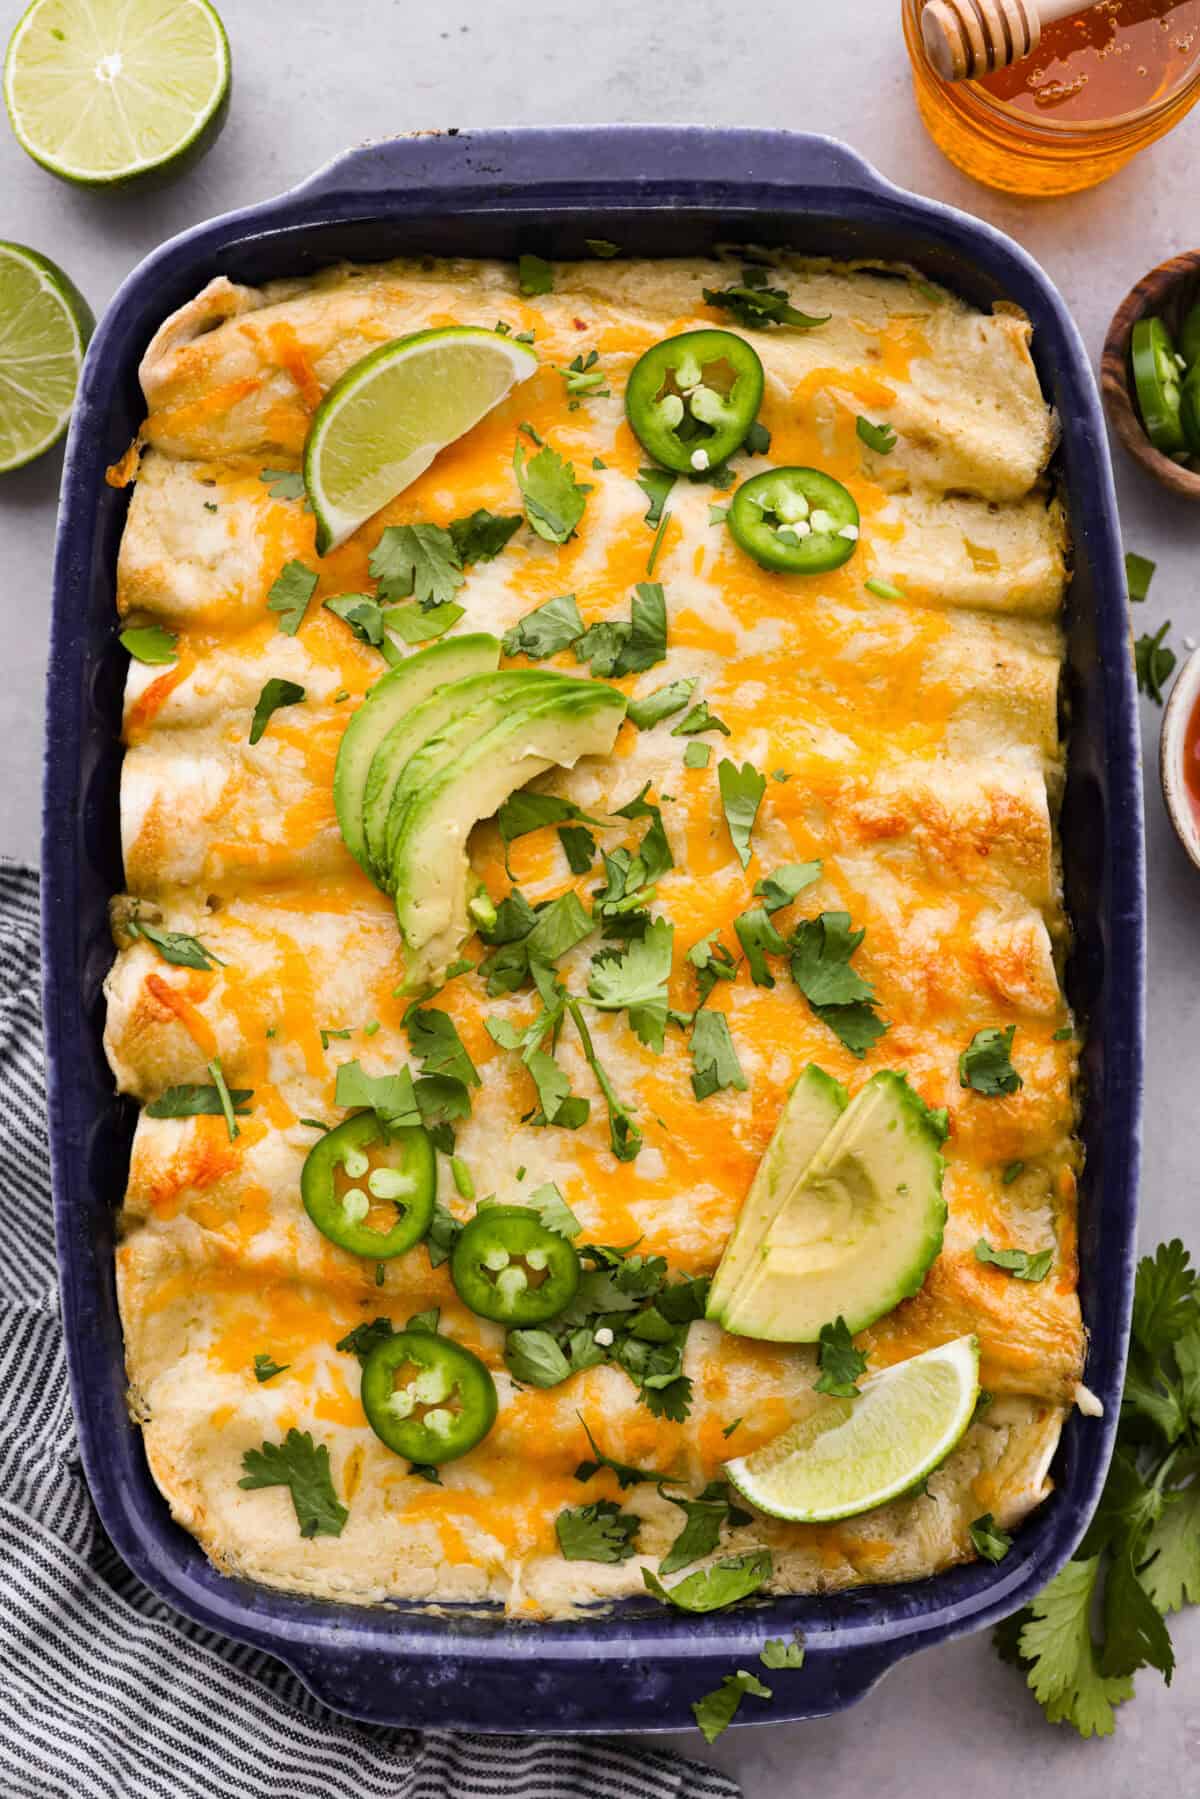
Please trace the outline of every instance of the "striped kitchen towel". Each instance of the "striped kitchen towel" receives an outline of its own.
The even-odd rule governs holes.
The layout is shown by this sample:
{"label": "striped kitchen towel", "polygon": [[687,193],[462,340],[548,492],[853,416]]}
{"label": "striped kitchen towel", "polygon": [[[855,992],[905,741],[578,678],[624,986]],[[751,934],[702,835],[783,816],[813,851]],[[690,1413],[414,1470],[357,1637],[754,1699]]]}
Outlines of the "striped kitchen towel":
{"label": "striped kitchen towel", "polygon": [[55,1276],[40,1017],[37,882],[34,872],[0,861],[0,1389],[0,1792],[10,1799],[495,1799],[736,1799],[737,1786],[714,1770],[661,1752],[588,1738],[520,1739],[391,1730],[354,1724],[317,1703],[281,1663],[190,1624],[135,1580],[113,1551],[92,1508],[76,1445],[59,1320]]}

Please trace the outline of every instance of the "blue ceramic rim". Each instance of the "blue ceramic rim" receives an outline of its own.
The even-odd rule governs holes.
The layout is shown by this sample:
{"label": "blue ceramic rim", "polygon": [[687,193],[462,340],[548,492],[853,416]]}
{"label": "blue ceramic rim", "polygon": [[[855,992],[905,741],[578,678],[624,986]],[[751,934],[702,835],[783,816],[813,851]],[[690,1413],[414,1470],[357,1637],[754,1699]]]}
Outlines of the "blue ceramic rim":
{"label": "blue ceramic rim", "polygon": [[[54,1181],[64,1320],[84,1465],[104,1523],[125,1561],[159,1594],[198,1622],[279,1655],[331,1706],[381,1722],[459,1724],[494,1730],[672,1728],[689,1722],[688,1701],[756,1651],[765,1635],[803,1628],[810,1648],[804,1675],[778,1687],[770,1718],[815,1716],[851,1702],[904,1654],[1003,1617],[1041,1587],[1077,1544],[1098,1495],[1115,1430],[1131,1297],[1140,1123],[1145,912],[1139,750],[1119,536],[1105,434],[1093,379],[1075,327],[1050,282],[1020,247],[981,222],[893,187],[836,141],[797,134],[674,127],[539,128],[397,139],[349,152],[288,195],[199,226],[162,246],[126,280],[98,328],[87,358],[64,464],[50,664],[43,858],[44,988]],[[88,1119],[79,1045],[95,1024],[81,1004],[77,923],[89,888],[79,829],[89,764],[101,750],[82,733],[88,666],[76,602],[97,575],[106,424],[130,361],[129,318],[154,318],[157,292],[200,283],[236,246],[366,220],[409,219],[418,240],[422,218],[452,203],[468,227],[480,215],[517,219],[535,248],[542,217],[585,219],[589,234],[610,236],[656,210],[707,212],[753,220],[836,220],[864,237],[904,225],[931,257],[941,246],[1023,304],[1034,320],[1041,367],[1060,407],[1073,528],[1095,577],[1102,740],[1092,745],[1103,771],[1106,834],[1102,889],[1107,978],[1090,1031],[1105,1047],[1103,1116],[1093,1130],[1097,1210],[1106,1232],[1087,1378],[1107,1406],[1104,1423],[1070,1421],[1068,1438],[1086,1430],[1057,1495],[1022,1532],[1007,1564],[954,1569],[925,1581],[827,1597],[777,1600],[749,1611],[695,1620],[659,1612],[536,1627],[320,1604],[221,1577],[174,1524],[148,1478],[113,1466],[118,1423],[97,1384],[88,1333],[111,1300],[112,1266],[97,1259],[88,1218]],[[487,1668],[498,1687],[495,1705],[446,1690]],[[523,1704],[500,1672],[518,1670]]]}

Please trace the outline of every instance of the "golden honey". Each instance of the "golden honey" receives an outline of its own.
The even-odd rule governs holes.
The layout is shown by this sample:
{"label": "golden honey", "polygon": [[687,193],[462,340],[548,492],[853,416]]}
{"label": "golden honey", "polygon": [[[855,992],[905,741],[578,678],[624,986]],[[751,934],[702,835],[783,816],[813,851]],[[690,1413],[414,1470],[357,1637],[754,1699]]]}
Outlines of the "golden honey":
{"label": "golden honey", "polygon": [[929,133],[949,160],[988,186],[1029,196],[1063,195],[1097,185],[1177,124],[1200,98],[1200,0],[1106,0],[1084,12],[1048,25],[1035,54],[979,82],[945,83],[927,60],[919,28],[923,0],[903,0],[903,21],[918,107]]}

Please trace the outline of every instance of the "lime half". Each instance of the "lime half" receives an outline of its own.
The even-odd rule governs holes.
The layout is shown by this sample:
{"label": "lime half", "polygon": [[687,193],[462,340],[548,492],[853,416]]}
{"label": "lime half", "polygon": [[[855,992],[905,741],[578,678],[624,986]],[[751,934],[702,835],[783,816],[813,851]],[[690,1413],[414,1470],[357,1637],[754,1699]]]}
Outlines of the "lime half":
{"label": "lime half", "polygon": [[337,546],[428,468],[440,450],[466,432],[539,366],[533,350],[484,327],[452,327],[424,331],[387,343],[350,367],[328,392],[311,422],[304,455],[304,476],[317,524],[317,549],[322,555]]}
{"label": "lime half", "polygon": [[20,145],[42,166],[68,181],[88,185],[115,185],[190,159],[210,142],[222,121],[230,84],[230,52],[221,20],[205,0],[33,0],[12,36],[5,61],[4,90],[11,123]]}
{"label": "lime half", "polygon": [[10,471],[33,460],[60,438],[68,424],[84,350],[94,322],[86,302],[63,272],[50,261],[24,246],[0,242],[0,472]]}
{"label": "lime half", "polygon": [[905,1492],[937,1467],[957,1444],[972,1417],[978,1396],[979,1349],[975,1336],[967,1335],[886,1369],[864,1381],[858,1399],[829,1399],[813,1414],[749,1456],[725,1464],[725,1472],[742,1495],[763,1512],[790,1521],[817,1522],[834,1521],[869,1510]]}

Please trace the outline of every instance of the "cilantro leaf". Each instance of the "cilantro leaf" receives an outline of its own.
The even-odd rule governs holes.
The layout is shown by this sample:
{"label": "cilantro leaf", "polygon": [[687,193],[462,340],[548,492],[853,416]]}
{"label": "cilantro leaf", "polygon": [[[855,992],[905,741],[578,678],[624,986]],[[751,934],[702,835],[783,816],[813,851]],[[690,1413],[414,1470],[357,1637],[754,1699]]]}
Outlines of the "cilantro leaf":
{"label": "cilantro leaf", "polygon": [[353,1354],[364,1364],[372,1352],[380,1343],[388,1341],[396,1332],[389,1318],[381,1316],[368,1323],[364,1322],[356,1326],[335,1344],[336,1350]]}
{"label": "cilantro leaf", "polygon": [[754,893],[762,898],[764,909],[769,913],[773,913],[794,901],[800,892],[820,878],[822,865],[820,861],[782,865],[755,883]]}
{"label": "cilantro leaf", "polygon": [[568,647],[583,635],[584,629],[574,594],[567,593],[549,600],[526,615],[503,636],[503,652],[510,657],[521,654],[533,660],[545,659]]}
{"label": "cilantro leaf", "polygon": [[620,255],[620,247],[606,239],[586,238],[584,243],[594,256],[603,259],[610,259]]}
{"label": "cilantro leaf", "polygon": [[856,432],[861,441],[878,454],[887,456],[894,450],[897,440],[894,429],[887,423],[880,425],[874,424],[859,414],[856,419]]}
{"label": "cilantro leaf", "polygon": [[593,865],[596,853],[596,842],[592,833],[583,826],[562,825],[557,833],[571,872],[577,875],[589,873]]}
{"label": "cilantro leaf", "polygon": [[684,767],[702,769],[707,768],[711,754],[711,746],[700,740],[693,740],[686,745],[683,760]]}
{"label": "cilantro leaf", "polygon": [[290,1364],[279,1365],[268,1353],[257,1353],[254,1358],[253,1370],[257,1381],[261,1384],[269,1381],[279,1374],[286,1371]]}
{"label": "cilantro leaf", "polygon": [[578,1415],[594,1459],[579,1463],[575,1471],[574,1478],[582,1483],[588,1482],[599,1472],[606,1470],[614,1474],[622,1491],[639,1483],[662,1482],[668,1478],[653,1470],[644,1470],[622,1462],[608,1456],[600,1450],[590,1429],[580,1413]]}
{"label": "cilantro leaf", "polygon": [[735,978],[736,964],[732,954],[720,939],[718,929],[708,933],[688,950],[686,959],[696,970],[700,1006],[703,1007],[717,982]]}
{"label": "cilantro leaf", "polygon": [[691,1078],[694,1095],[699,1102],[718,1091],[731,1088],[744,1091],[748,1084],[740,1064],[725,1014],[701,1008],[696,1014],[692,1026],[690,1042],[693,1070]]}
{"label": "cilantro leaf", "polygon": [[432,1220],[425,1242],[431,1267],[436,1268],[448,1260],[463,1227],[441,1201],[437,1199]]}
{"label": "cilantro leaf", "polygon": [[569,1240],[579,1237],[583,1227],[564,1199],[555,1182],[546,1182],[529,1194],[528,1206],[537,1212],[544,1226]]}
{"label": "cilantro leaf", "polygon": [[975,1032],[970,1044],[959,1056],[959,1079],[961,1088],[969,1088],[985,1096],[1011,1095],[1023,1086],[1022,1078],[1011,1063],[1010,1054],[1016,1027],[1011,1025],[1003,1030],[997,1027],[986,1027]]}
{"label": "cilantro leaf", "polygon": [[664,1493],[663,1497],[684,1512],[685,1520],[683,1527],[660,1564],[658,1572],[663,1576],[671,1574],[712,1553],[718,1546],[723,1528],[729,1525],[745,1525],[751,1521],[751,1515],[732,1502],[728,1485],[720,1480],[711,1482],[696,1499],[680,1498]]}
{"label": "cilantro leaf", "polygon": [[1139,1570],[1139,1580],[1160,1612],[1171,1613],[1180,1610],[1185,1603],[1200,1604],[1200,1479],[1193,1478],[1190,1486],[1167,1496],[1161,1515],[1151,1526],[1145,1538],[1143,1553],[1145,1560]]}
{"label": "cilantro leaf", "polygon": [[849,966],[849,960],[866,933],[862,930],[854,931],[847,913],[827,912],[799,923],[790,940],[792,977],[816,1015],[832,1029],[848,1050],[861,1057],[889,1027],[875,1012],[873,988]]}
{"label": "cilantro leaf", "polygon": [[750,861],[753,829],[766,784],[765,779],[749,762],[744,763],[740,771],[730,759],[724,758],[718,766],[719,787],[726,820],[733,846],[744,870]]}
{"label": "cilantro leaf", "polygon": [[761,1550],[727,1558],[689,1576],[669,1590],[650,1569],[643,1569],[643,1579],[648,1589],[664,1602],[693,1614],[706,1613],[723,1608],[749,1596],[765,1584],[772,1574],[772,1558],[769,1551]]}
{"label": "cilantro leaf", "polygon": [[820,1374],[814,1385],[816,1391],[837,1397],[856,1398],[861,1394],[856,1381],[867,1371],[867,1357],[854,1346],[852,1336],[843,1317],[839,1315],[832,1324],[825,1324],[820,1328],[818,1359]]}
{"label": "cilantro leaf", "polygon": [[[225,1112],[222,1093],[216,1084],[182,1084],[168,1087],[159,1097],[146,1105],[145,1114],[154,1118],[178,1118],[198,1116],[222,1116]],[[253,1090],[229,1089],[228,1096],[236,1116],[245,1116],[250,1112],[249,1102],[253,1096]]]}
{"label": "cilantro leaf", "polygon": [[811,329],[826,322],[831,315],[809,315],[792,307],[787,290],[766,286],[766,271],[760,268],[747,267],[742,270],[742,283],[723,290],[702,289],[703,297],[707,304],[730,313],[736,322],[746,328],[767,328],[773,324]]}
{"label": "cilantro leaf", "polygon": [[639,730],[647,729],[684,708],[696,683],[696,676],[673,682],[629,703],[626,715]]}
{"label": "cilantro leaf", "polygon": [[706,1742],[711,1745],[733,1721],[739,1711],[743,1696],[749,1694],[766,1699],[772,1698],[772,1690],[764,1685],[755,1675],[745,1670],[739,1670],[734,1673],[724,1676],[720,1687],[692,1704],[691,1708],[699,1728]]}
{"label": "cilantro leaf", "polygon": [[575,532],[583,516],[590,485],[576,482],[573,464],[566,461],[550,446],[545,446],[527,463],[523,447],[518,439],[514,446],[513,468],[523,500],[526,517],[534,532],[547,542],[565,544]]}
{"label": "cilantro leaf", "polygon": [[533,1126],[555,1126],[568,1129],[579,1129],[590,1117],[590,1100],[572,1093],[569,1077],[552,1055],[537,1048],[524,1058],[538,1095],[539,1111],[527,1121]]}
{"label": "cilantro leaf", "polygon": [[790,1643],[782,1639],[768,1639],[759,1655],[760,1663],[770,1669],[797,1669],[803,1666],[805,1658],[805,1649],[802,1637],[796,1636]]}
{"label": "cilantro leaf", "polygon": [[985,1559],[994,1563],[1000,1562],[1007,1554],[1012,1545],[1012,1537],[996,1524],[992,1513],[988,1512],[971,1522],[968,1528],[971,1541],[978,1554]]}
{"label": "cilantro leaf", "polygon": [[663,1050],[668,1003],[667,983],[671,972],[674,926],[659,918],[651,924],[642,938],[631,942],[623,954],[593,965],[588,991],[593,1003],[601,1010],[627,1010],[630,1025],[642,1043],[658,1052]]}
{"label": "cilantro leaf", "polygon": [[631,673],[643,672],[665,658],[667,649],[667,618],[664,591],[660,583],[645,582],[637,584],[631,607],[631,621],[604,620],[590,626],[573,645],[577,662],[588,662],[594,675],[618,678]]}
{"label": "cilantro leaf", "polygon": [[[351,593],[333,597],[323,602],[324,607],[347,624],[356,638],[372,647],[379,649],[393,667],[402,659],[388,635],[385,626],[395,624],[394,618],[389,618],[374,597],[364,593]],[[422,619],[428,616],[416,608]]]}
{"label": "cilantro leaf", "polygon": [[522,295],[530,297],[546,294],[553,291],[554,283],[554,274],[552,265],[537,255],[526,253],[518,257],[518,275],[519,289]]}
{"label": "cilantro leaf", "polygon": [[459,1035],[456,1025],[449,1015],[440,1009],[410,1007],[403,1016],[413,1053],[421,1060],[422,1073],[426,1075],[443,1075],[469,1086],[478,1087],[481,1083],[479,1074]]}
{"label": "cilantro leaf", "polygon": [[339,1065],[336,1077],[335,1104],[342,1109],[365,1108],[374,1111],[388,1129],[410,1128],[422,1124],[422,1117],[416,1100],[411,1073],[406,1067],[396,1074],[370,1077],[361,1067],[356,1059]]}
{"label": "cilantro leaf", "polygon": [[268,493],[271,498],[283,500],[295,500],[305,498],[306,492],[303,472],[263,468],[259,474],[259,481],[268,485]]}
{"label": "cilantro leaf", "polygon": [[463,567],[477,563],[495,559],[504,549],[521,524],[521,515],[500,515],[478,507],[474,512],[450,523],[448,530],[459,565]]}
{"label": "cilantro leaf", "polygon": [[1050,1247],[1035,1253],[1016,1248],[995,1250],[984,1237],[979,1237],[974,1250],[977,1261],[1003,1269],[1022,1281],[1034,1283],[1042,1281],[1048,1273],[1054,1258],[1054,1248]]}
{"label": "cilantro leaf", "polygon": [[1017,1639],[1020,1657],[1028,1668],[1028,1682],[1052,1723],[1070,1722],[1084,1738],[1110,1735],[1114,1727],[1113,1707],[1133,1696],[1133,1683],[1127,1676],[1106,1677],[1101,1673],[1090,1628],[1090,1616],[1100,1570],[1100,1557],[1070,1561],[1029,1606]]}
{"label": "cilantro leaf", "polygon": [[303,702],[306,697],[305,687],[284,678],[271,677],[263,686],[255,706],[249,736],[249,744],[254,745],[260,741],[271,717],[276,710]]}
{"label": "cilantro leaf", "polygon": [[715,715],[710,712],[707,701],[701,701],[687,713],[686,717],[672,728],[671,735],[676,737],[697,735],[710,730],[715,730],[728,737],[732,734],[729,727]]}
{"label": "cilantro leaf", "polygon": [[455,543],[448,531],[433,523],[386,527],[369,559],[369,571],[378,583],[378,597],[384,604],[411,597],[425,610],[451,602],[464,580]]}
{"label": "cilantro leaf", "polygon": [[139,627],[128,627],[119,632],[119,640],[130,656],[146,665],[168,665],[177,661],[177,635],[158,624]]}
{"label": "cilantro leaf", "polygon": [[772,988],[777,984],[766,960],[767,954],[786,955],[788,946],[771,921],[763,907],[755,907],[737,917],[734,922],[734,929],[748,962],[754,984]]}
{"label": "cilantro leaf", "polygon": [[[426,609],[416,602],[408,604],[387,607],[384,621],[388,629],[410,644],[426,643],[443,635],[464,616],[464,608],[454,603],[447,603]],[[386,658],[391,662],[396,661],[389,648],[389,638],[385,635],[381,648]]]}
{"label": "cilantro leaf", "polygon": [[332,1483],[328,1448],[323,1444],[315,1447],[311,1434],[292,1427],[281,1445],[263,1441],[260,1449],[248,1449],[243,1456],[244,1476],[237,1482],[241,1489],[251,1490],[285,1485],[290,1491],[301,1537],[307,1539],[317,1536],[340,1536],[349,1515],[348,1509],[338,1501]]}
{"label": "cilantro leaf", "polygon": [[216,954],[208,949],[195,937],[185,933],[168,931],[139,918],[130,919],[126,927],[129,937],[146,939],[168,964],[210,972],[216,964],[224,965]]}
{"label": "cilantro leaf", "polygon": [[583,396],[609,397],[611,391],[605,384],[607,377],[599,365],[598,351],[593,349],[585,353],[581,352],[575,356],[567,367],[558,367],[557,371],[563,379],[565,391],[569,399],[569,410],[577,410]]}
{"label": "cilantro leaf", "polygon": [[1176,665],[1176,654],[1164,641],[1172,623],[1168,619],[1155,634],[1144,633],[1138,637],[1134,645],[1135,673],[1138,691],[1147,695],[1161,706],[1163,702],[1163,683],[1168,680]]}
{"label": "cilantro leaf", "polygon": [[640,1521],[636,1515],[622,1513],[616,1501],[601,1500],[576,1508],[568,1508],[557,1515],[555,1527],[561,1553],[567,1561],[583,1560],[615,1565],[630,1558],[637,1552],[634,1541]]}
{"label": "cilantro leaf", "polygon": [[508,1331],[505,1345],[504,1356],[506,1367],[517,1382],[540,1388],[553,1387],[566,1380],[573,1373],[572,1365],[554,1337],[548,1330],[536,1328]]}
{"label": "cilantro leaf", "polygon": [[506,845],[518,838],[545,826],[566,821],[576,821],[599,826],[601,821],[585,813],[573,802],[557,795],[519,789],[510,795],[502,804],[497,815],[497,822],[502,840]]}
{"label": "cilantro leaf", "polygon": [[1137,553],[1127,552],[1124,559],[1129,599],[1134,602],[1142,602],[1146,600],[1154,573],[1157,566],[1155,562]]}
{"label": "cilantro leaf", "polygon": [[268,592],[267,607],[278,614],[278,630],[293,637],[297,633],[318,582],[318,575],[301,561],[294,559],[284,565]]}
{"label": "cilantro leaf", "polygon": [[643,1136],[633,1116],[618,1098],[612,1085],[596,1054],[589,1030],[577,1000],[567,999],[567,1008],[579,1034],[584,1054],[605,1100],[609,1120],[610,1146],[614,1155],[619,1161],[626,1162],[636,1159],[643,1145]]}
{"label": "cilantro leaf", "polygon": [[1131,1550],[1126,1548],[1116,1554],[1109,1567],[1104,1587],[1103,1616],[1105,1637],[1100,1660],[1101,1673],[1107,1677],[1128,1676],[1147,1665],[1157,1668],[1169,1685],[1174,1671],[1175,1659],[1169,1634],[1161,1615],[1142,1585],[1134,1568]]}
{"label": "cilantro leaf", "polygon": [[1200,1295],[1200,1278],[1190,1264],[1190,1253],[1178,1238],[1158,1246],[1154,1256],[1141,1258],[1136,1273],[1132,1325],[1135,1342],[1150,1357],[1160,1361],[1194,1321],[1196,1300]]}
{"label": "cilantro leaf", "polygon": [[636,479],[649,503],[643,522],[649,527],[657,528],[661,520],[665,504],[677,480],[676,473],[653,467],[638,468]]}

